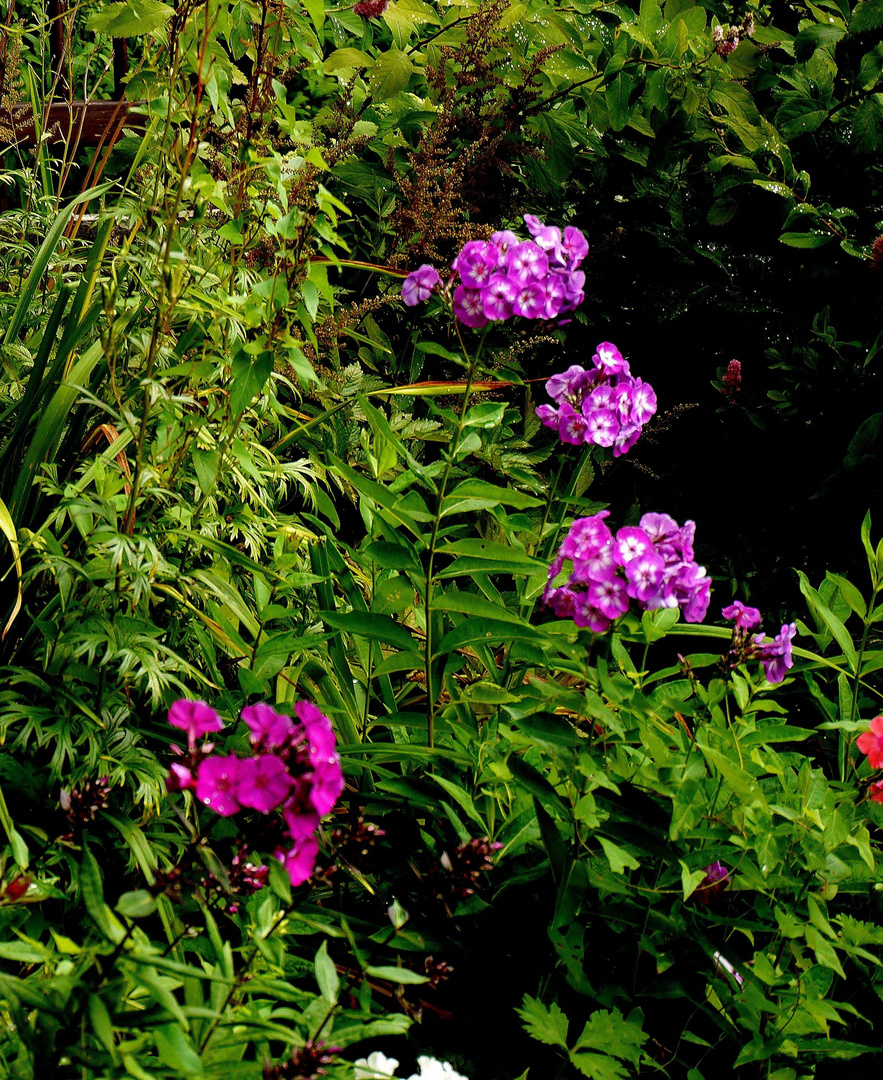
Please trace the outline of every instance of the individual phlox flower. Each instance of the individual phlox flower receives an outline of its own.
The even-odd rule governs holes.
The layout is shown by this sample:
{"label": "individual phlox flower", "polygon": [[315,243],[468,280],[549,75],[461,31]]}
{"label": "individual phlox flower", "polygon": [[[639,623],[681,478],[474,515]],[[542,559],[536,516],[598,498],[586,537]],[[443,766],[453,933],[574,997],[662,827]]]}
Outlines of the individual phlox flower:
{"label": "individual phlox flower", "polygon": [[269,813],[281,805],[289,794],[293,781],[283,762],[273,755],[263,754],[258,756],[241,761],[238,770],[238,782],[236,788],[236,796],[241,805],[255,809],[262,813]]}
{"label": "individual phlox flower", "polygon": [[612,540],[612,534],[604,519],[609,516],[609,511],[604,510],[594,515],[576,520],[571,527],[560,549],[560,555],[567,559],[575,560],[589,557],[595,554]]}
{"label": "individual phlox flower", "polygon": [[581,411],[576,411],[570,403],[565,401],[558,410],[558,430],[560,438],[564,442],[576,445],[582,444],[585,440],[588,423]]}
{"label": "individual phlox flower", "polygon": [[736,627],[746,630],[752,629],[761,626],[762,618],[759,609],[745,605],[741,601],[735,600],[732,604],[722,610],[722,616],[729,621],[734,621]]}
{"label": "individual phlox flower", "polygon": [[513,313],[514,302],[519,288],[518,283],[505,276],[496,275],[490,279],[488,286],[482,291],[482,306],[483,314],[492,321],[500,321],[508,319]]}
{"label": "individual phlox flower", "polygon": [[627,562],[624,567],[626,577],[628,581],[627,592],[630,597],[642,601],[648,601],[657,593],[663,581],[665,566],[662,558],[651,549],[648,550]]}
{"label": "individual phlox flower", "polygon": [[784,624],[779,634],[775,636],[772,642],[765,642],[763,633],[758,635],[754,638],[754,643],[757,648],[756,653],[764,668],[766,678],[769,683],[775,684],[783,681],[787,671],[793,666],[792,649],[791,641],[796,634],[796,623]]}
{"label": "individual phlox flower", "polygon": [[464,286],[473,289],[484,289],[489,283],[493,272],[500,263],[500,251],[493,243],[486,241],[472,241],[465,244],[451,266],[459,275]]}
{"label": "individual phlox flower", "polygon": [[196,780],[196,796],[199,802],[207,806],[221,816],[230,816],[238,812],[241,807],[237,794],[240,768],[242,763],[233,755],[225,757],[213,757],[205,759],[200,763]]}
{"label": "individual phlox flower", "polygon": [[186,732],[188,737],[188,746],[192,750],[198,738],[204,735],[222,730],[224,725],[218,713],[203,701],[182,699],[173,703],[168,713],[168,721],[170,725]]}
{"label": "individual phlox flower", "polygon": [[525,318],[536,319],[544,316],[546,301],[546,294],[542,284],[537,281],[528,281],[519,284],[513,302],[513,310],[515,314]]}
{"label": "individual phlox flower", "polygon": [[542,405],[536,408],[536,414],[543,425],[557,431],[560,423],[558,410],[548,405]]}
{"label": "individual phlox flower", "polygon": [[588,602],[606,619],[613,621],[628,610],[629,600],[626,583],[617,577],[611,577],[606,580],[589,582],[587,593]]}
{"label": "individual phlox flower", "polygon": [[[571,365],[566,371],[552,376],[545,384],[546,391],[551,398],[559,404],[565,401],[575,404],[579,403],[586,388],[591,385],[594,374],[586,371],[581,365]],[[593,393],[588,400],[594,397]]]}
{"label": "individual phlox flower", "polygon": [[648,552],[651,546],[650,537],[639,527],[624,527],[618,531],[614,545],[614,556],[619,566],[624,566],[633,559],[643,555]]}
{"label": "individual phlox flower", "polygon": [[466,325],[472,328],[480,328],[488,324],[488,320],[483,311],[482,294],[479,289],[468,288],[463,285],[458,285],[453,295],[453,310],[457,318]]}
{"label": "individual phlox flower", "polygon": [[522,284],[545,277],[549,270],[548,259],[544,251],[535,243],[527,241],[519,244],[510,249],[507,255],[507,268],[509,275]]}
{"label": "individual phlox flower", "polygon": [[402,286],[402,296],[404,303],[408,306],[414,306],[428,299],[432,292],[440,283],[441,279],[439,273],[428,264],[424,264],[407,276]]}
{"label": "individual phlox flower", "polygon": [[629,365],[615,345],[609,342],[601,342],[592,358],[594,364],[603,370],[607,375],[617,374],[621,372],[629,373]]}
{"label": "individual phlox flower", "polygon": [[276,712],[272,707],[265,703],[260,703],[243,708],[241,716],[251,732],[250,738],[253,745],[261,747],[266,750],[282,747],[290,741],[295,732],[295,727],[290,717]]}

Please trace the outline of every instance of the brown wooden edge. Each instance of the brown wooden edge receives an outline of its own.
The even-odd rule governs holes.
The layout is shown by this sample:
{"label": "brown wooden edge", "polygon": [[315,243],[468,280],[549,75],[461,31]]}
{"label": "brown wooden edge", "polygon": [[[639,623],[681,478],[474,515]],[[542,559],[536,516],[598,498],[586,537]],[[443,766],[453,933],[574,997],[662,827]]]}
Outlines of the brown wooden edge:
{"label": "brown wooden edge", "polygon": [[[82,146],[95,146],[103,144],[111,137],[115,141],[122,136],[123,127],[140,130],[145,128],[145,117],[132,112],[132,102],[120,101],[53,103],[49,105],[43,117],[43,141],[53,144],[72,142]],[[11,131],[13,135],[0,142],[0,147],[37,145],[37,133],[31,106],[24,104],[17,104],[8,109],[0,110],[0,129]]]}

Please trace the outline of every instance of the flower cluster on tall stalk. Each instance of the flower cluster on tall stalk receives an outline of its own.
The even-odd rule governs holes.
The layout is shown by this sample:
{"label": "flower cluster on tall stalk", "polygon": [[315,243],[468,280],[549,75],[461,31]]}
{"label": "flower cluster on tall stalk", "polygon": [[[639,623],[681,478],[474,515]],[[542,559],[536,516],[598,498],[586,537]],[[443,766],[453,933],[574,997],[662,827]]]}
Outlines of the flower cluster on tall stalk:
{"label": "flower cluster on tall stalk", "polygon": [[[343,790],[344,781],[331,722],[311,702],[297,702],[294,718],[277,712],[264,702],[243,709],[241,715],[250,731],[251,757],[213,754],[214,743],[196,741],[224,729],[219,714],[203,701],[179,700],[169,710],[169,724],[187,733],[187,751],[172,746],[179,760],[172,764],[167,782],[167,789],[193,791],[198,802],[224,818],[248,809],[267,815],[279,812],[288,846],[279,845],[272,853],[288,872],[292,885],[302,884],[313,874],[319,849],[316,833],[320,818],[330,812]],[[266,868],[243,864],[240,868],[235,859],[232,872],[253,888],[259,888],[266,879]]]}
{"label": "flower cluster on tall stalk", "polygon": [[541,405],[535,410],[543,425],[557,431],[561,440],[574,445],[591,444],[607,448],[612,447],[614,456],[620,456],[632,448],[640,436],[642,428],[657,410],[657,399],[653,387],[630,374],[629,364],[613,343],[602,342],[592,358],[594,369],[588,370],[576,364],[547,380],[546,389],[558,406]]}
{"label": "flower cluster on tall stalk", "polygon": [[767,642],[763,633],[750,633],[761,628],[762,618],[759,610],[737,600],[721,611],[724,618],[734,622],[733,635],[730,648],[723,660],[724,670],[731,671],[747,660],[758,660],[762,663],[767,681],[773,685],[784,680],[786,671],[793,666],[791,641],[796,634],[796,623],[783,624],[779,634]]}
{"label": "flower cluster on tall stalk", "polygon": [[682,527],[667,514],[647,513],[641,519],[639,527],[623,527],[614,535],[604,521],[610,512],[603,511],[574,522],[549,569],[543,600],[560,617],[573,619],[577,625],[599,633],[607,630],[615,620],[627,612],[633,600],[641,610],[680,607],[687,622],[701,622],[706,613],[710,597],[710,579],[694,559],[693,544],[696,523],[689,521]]}
{"label": "flower cluster on tall stalk", "polygon": [[[568,225],[562,232],[557,226],[547,226],[535,216],[527,214],[523,218],[533,238],[525,242],[510,230],[496,231],[488,241],[470,241],[464,244],[452,264],[453,274],[444,286],[439,271],[425,263],[406,277],[401,294],[406,305],[414,306],[428,299],[434,291],[440,290],[450,298],[454,314],[464,325],[478,329],[493,321],[504,321],[514,316],[532,319],[554,319],[576,309],[584,300],[585,274],[578,268],[588,252],[588,243],[580,230]],[[449,294],[457,277],[459,282]]]}

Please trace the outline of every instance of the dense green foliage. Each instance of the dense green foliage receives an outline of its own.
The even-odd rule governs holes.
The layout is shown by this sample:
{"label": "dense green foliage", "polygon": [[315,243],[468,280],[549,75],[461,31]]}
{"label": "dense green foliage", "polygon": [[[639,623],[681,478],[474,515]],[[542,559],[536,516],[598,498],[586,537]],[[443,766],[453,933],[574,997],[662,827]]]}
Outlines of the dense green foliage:
{"label": "dense green foliage", "polygon": [[[378,1048],[407,1063],[428,1052],[475,1080],[746,1076],[780,1080],[878,1072],[876,1027],[883,1019],[883,811],[857,738],[880,707],[883,552],[866,511],[880,493],[879,302],[883,223],[883,2],[720,4],[397,0],[372,18],[323,1],[127,0],[64,13],[65,65],[54,71],[43,8],[20,3],[0,46],[2,102],[41,111],[50,99],[110,99],[113,38],[128,39],[128,127],[111,149],[51,141],[2,148],[0,246],[0,1073],[16,1080],[285,1076],[353,1078],[353,1062]],[[322,828],[318,871],[293,889],[258,825],[211,815],[188,792],[169,792],[169,707],[180,697],[209,700],[228,722],[217,741],[227,753],[247,752],[242,706],[311,700],[333,721],[348,787]],[[716,585],[706,624],[686,625],[672,609],[627,616],[597,636],[542,606],[548,566],[571,522],[607,506],[623,526],[654,510],[697,521],[698,552]],[[444,270],[464,242],[521,225],[523,213],[582,229],[590,242],[585,301],[568,324],[513,319],[474,333],[455,321],[441,298],[406,309],[400,283],[422,262]],[[659,394],[660,411],[630,455],[561,444],[534,416],[546,378],[589,357],[600,340],[613,339]],[[794,669],[774,688],[756,662],[729,669],[719,611],[736,596],[798,626]],[[250,895],[232,869],[240,841],[270,866],[269,885]],[[722,373],[733,356],[742,359],[742,390],[725,396]],[[726,889],[712,889],[706,871],[719,861],[729,870]],[[324,1065],[309,1057],[319,1041],[338,1049]]]}

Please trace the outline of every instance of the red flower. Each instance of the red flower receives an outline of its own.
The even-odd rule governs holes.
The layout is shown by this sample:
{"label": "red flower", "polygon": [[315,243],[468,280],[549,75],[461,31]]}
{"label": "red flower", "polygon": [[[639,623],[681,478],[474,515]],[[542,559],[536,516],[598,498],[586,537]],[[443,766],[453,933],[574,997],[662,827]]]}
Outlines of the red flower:
{"label": "red flower", "polygon": [[879,781],[871,784],[869,790],[869,796],[870,800],[880,803],[883,803],[883,781]]}
{"label": "red flower", "polygon": [[874,769],[883,768],[883,715],[874,718],[871,722],[869,731],[864,733],[857,738],[856,744],[861,752],[867,754],[870,766]]}

